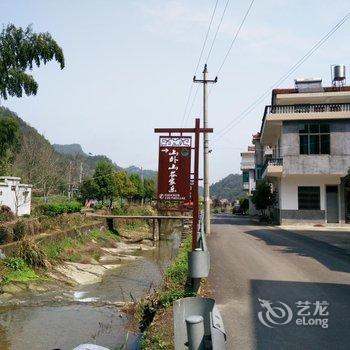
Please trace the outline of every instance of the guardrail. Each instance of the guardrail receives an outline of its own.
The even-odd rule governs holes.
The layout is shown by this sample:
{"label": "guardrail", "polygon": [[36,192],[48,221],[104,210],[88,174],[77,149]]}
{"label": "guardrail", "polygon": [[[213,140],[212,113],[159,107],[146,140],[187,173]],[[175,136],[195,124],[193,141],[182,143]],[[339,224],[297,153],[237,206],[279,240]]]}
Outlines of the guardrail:
{"label": "guardrail", "polygon": [[[189,297],[176,300],[173,304],[174,324],[174,340],[175,350],[226,350],[226,334],[221,316],[213,298]],[[208,277],[210,268],[210,257],[205,235],[203,217],[201,214],[199,221],[197,240],[197,246],[195,250],[188,253],[189,275],[191,279],[193,288],[197,292],[202,278]]]}

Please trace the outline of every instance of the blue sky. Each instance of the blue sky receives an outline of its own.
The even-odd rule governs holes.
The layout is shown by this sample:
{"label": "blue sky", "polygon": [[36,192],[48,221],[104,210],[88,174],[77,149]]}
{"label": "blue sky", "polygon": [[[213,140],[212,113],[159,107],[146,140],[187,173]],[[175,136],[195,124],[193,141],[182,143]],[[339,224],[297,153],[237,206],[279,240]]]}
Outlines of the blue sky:
{"label": "blue sky", "polygon": [[[36,97],[13,98],[1,102],[41,132],[53,143],[80,143],[86,152],[106,155],[122,166],[134,165],[157,169],[157,137],[153,132],[154,127],[180,127],[191,81],[215,1],[201,0],[83,0],[38,1],[30,0],[1,0],[0,5],[0,16],[2,24],[13,23],[18,26],[32,24],[35,31],[49,31],[63,48],[67,67],[61,72],[54,61],[32,72],[39,83],[39,91]],[[209,114],[210,125],[217,131],[222,130],[259,96],[277,80],[349,11],[350,5],[346,0],[305,1],[297,0],[256,0],[249,16],[219,76],[219,81],[210,93]],[[251,135],[259,129],[264,107],[271,100],[269,96],[222,138],[211,136],[217,141],[212,144],[211,167],[212,181],[216,181],[233,172],[239,172],[240,152],[251,142]],[[326,86],[330,84],[330,64],[341,63],[350,66],[350,48],[348,44],[350,20],[289,78],[280,87],[293,87],[295,77],[322,77]],[[208,64],[209,76],[214,78],[250,0],[237,0],[230,2]],[[201,96],[200,91],[187,120],[187,126],[192,125],[194,116],[201,116]],[[209,40],[210,44],[226,0],[219,0],[218,8]],[[204,62],[200,62],[199,76]]]}

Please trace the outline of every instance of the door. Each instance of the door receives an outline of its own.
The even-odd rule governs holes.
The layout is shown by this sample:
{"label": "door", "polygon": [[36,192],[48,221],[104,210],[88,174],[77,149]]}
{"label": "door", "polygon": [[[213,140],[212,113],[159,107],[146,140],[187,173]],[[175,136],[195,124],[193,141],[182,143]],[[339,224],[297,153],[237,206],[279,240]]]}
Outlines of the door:
{"label": "door", "polygon": [[339,221],[339,211],[338,190],[338,186],[326,186],[326,207],[327,213],[326,211],[327,219],[327,223],[338,223]]}

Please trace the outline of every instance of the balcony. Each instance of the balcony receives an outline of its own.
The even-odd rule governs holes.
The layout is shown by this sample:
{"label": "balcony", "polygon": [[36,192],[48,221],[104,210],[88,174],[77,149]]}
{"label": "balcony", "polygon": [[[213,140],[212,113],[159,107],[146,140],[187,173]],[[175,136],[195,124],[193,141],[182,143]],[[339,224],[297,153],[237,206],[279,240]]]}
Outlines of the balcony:
{"label": "balcony", "polygon": [[249,182],[243,182],[243,190],[249,190],[250,186]]}
{"label": "balcony", "polygon": [[255,169],[255,161],[242,161],[240,164],[241,171],[242,170],[248,170]]}
{"label": "balcony", "polygon": [[294,105],[280,105],[266,106],[265,111],[265,116],[268,114],[272,114],[295,113],[314,113],[337,112],[350,112],[350,103],[335,103],[331,104],[302,104]]}
{"label": "balcony", "polygon": [[284,121],[300,121],[307,122],[305,121],[340,119],[350,119],[350,103],[325,103],[323,104],[304,104],[282,105],[270,105],[265,107],[265,109],[260,132],[261,132],[261,143],[264,145],[274,145],[277,141],[281,133],[281,128]]}
{"label": "balcony", "polygon": [[269,158],[271,159],[266,159],[266,160],[262,169],[262,178],[269,177],[281,177],[283,170],[283,158]]}

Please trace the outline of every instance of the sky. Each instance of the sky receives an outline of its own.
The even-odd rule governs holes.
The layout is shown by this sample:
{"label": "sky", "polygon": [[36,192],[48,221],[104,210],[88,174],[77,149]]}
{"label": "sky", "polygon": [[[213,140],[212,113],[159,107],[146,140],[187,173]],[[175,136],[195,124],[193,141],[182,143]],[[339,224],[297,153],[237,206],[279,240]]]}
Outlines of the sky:
{"label": "sky", "polygon": [[[0,18],[3,25],[10,23],[20,26],[32,25],[35,32],[49,32],[62,48],[65,56],[66,68],[61,71],[56,61],[31,71],[39,85],[37,96],[9,99],[0,103],[12,110],[41,133],[52,143],[66,144],[80,143],[86,153],[106,155],[122,167],[133,165],[156,170],[158,154],[157,145],[158,137],[154,132],[154,127],[170,127],[193,126],[195,117],[202,117],[202,91],[200,85],[195,99],[197,85],[193,86],[191,99],[184,114],[193,74],[200,78],[204,62],[203,58],[196,73],[195,69],[216,0],[0,0]],[[217,84],[209,89],[209,125],[215,129],[211,138],[210,170],[211,182],[215,182],[231,173],[240,173],[240,154],[251,142],[252,134],[259,130],[265,105],[270,103],[270,93],[248,114],[241,118],[241,113],[277,81],[320,39],[343,17],[350,11],[349,0],[255,0],[250,13],[219,75]],[[322,77],[325,85],[330,85],[330,64],[346,64],[350,70],[349,20],[319,49],[278,87],[294,87],[294,77]],[[228,6],[208,61],[209,78],[213,79],[216,75],[238,27],[251,0],[231,0]],[[212,43],[226,0],[219,0],[203,56],[205,58]],[[237,118],[233,128],[222,134]]]}

